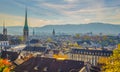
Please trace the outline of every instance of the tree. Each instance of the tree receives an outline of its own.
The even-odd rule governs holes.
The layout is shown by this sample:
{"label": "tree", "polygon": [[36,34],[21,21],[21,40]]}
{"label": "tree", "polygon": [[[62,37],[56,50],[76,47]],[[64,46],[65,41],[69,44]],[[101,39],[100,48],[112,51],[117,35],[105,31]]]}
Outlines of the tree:
{"label": "tree", "polygon": [[12,63],[11,65],[11,61],[10,63],[7,59],[4,59],[0,58],[0,72],[11,72],[11,71],[13,68]]}
{"label": "tree", "polygon": [[103,67],[103,72],[120,72],[120,45],[119,43],[117,49],[113,50],[113,55],[110,56],[108,60]]}
{"label": "tree", "polygon": [[103,37],[103,40],[107,40],[107,36],[105,34]]}
{"label": "tree", "polygon": [[106,63],[107,61],[108,63],[108,58],[106,57],[100,57],[98,61],[98,65],[101,66],[105,65]]}
{"label": "tree", "polygon": [[80,34],[76,34],[75,37],[75,38],[79,39],[80,38]]}
{"label": "tree", "polygon": [[18,40],[19,39],[21,41],[25,40],[24,39],[24,37],[23,36],[19,36]]}
{"label": "tree", "polygon": [[47,42],[52,42],[53,41],[50,37],[49,39],[48,37]]}

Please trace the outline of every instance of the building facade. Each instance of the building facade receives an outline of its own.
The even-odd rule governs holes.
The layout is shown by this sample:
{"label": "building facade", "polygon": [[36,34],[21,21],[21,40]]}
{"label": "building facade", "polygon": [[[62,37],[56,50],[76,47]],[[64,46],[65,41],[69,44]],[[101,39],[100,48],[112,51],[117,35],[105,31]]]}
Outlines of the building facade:
{"label": "building facade", "polygon": [[1,34],[0,35],[0,48],[1,50],[5,50],[5,47],[6,49],[9,45],[9,42],[7,36],[5,36]]}
{"label": "building facade", "polygon": [[71,49],[70,55],[70,59],[75,60],[81,61],[88,62],[93,65],[97,65],[100,58],[107,58],[111,55],[112,55],[113,52],[112,51],[102,50],[96,50],[82,49],[78,49],[72,48],[74,49]]}
{"label": "building facade", "polygon": [[5,50],[5,47],[6,49],[9,45],[9,43],[7,35],[7,28],[5,28],[5,22],[3,25],[3,34],[0,34],[0,48],[1,50]]}

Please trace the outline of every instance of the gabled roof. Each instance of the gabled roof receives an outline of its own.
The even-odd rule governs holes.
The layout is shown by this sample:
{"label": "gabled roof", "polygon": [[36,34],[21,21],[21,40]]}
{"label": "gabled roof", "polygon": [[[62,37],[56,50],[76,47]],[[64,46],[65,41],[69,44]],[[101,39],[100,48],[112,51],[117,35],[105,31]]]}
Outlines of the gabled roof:
{"label": "gabled roof", "polygon": [[14,71],[19,72],[25,72],[23,71],[30,72],[71,72],[69,71],[73,72],[77,72],[80,71],[81,67],[82,69],[84,65],[84,62],[82,61],[66,60],[58,60],[50,58],[44,58],[38,57],[34,57],[32,58],[20,65],[15,68]]}
{"label": "gabled roof", "polygon": [[109,56],[113,54],[113,51],[105,50],[93,50],[85,49],[81,49],[73,48],[71,51],[71,53],[76,54],[81,54],[90,55],[103,56]]}
{"label": "gabled roof", "polygon": [[82,40],[84,41],[77,41],[77,44],[80,45],[86,43],[90,45],[91,45],[91,41],[87,40]]}
{"label": "gabled roof", "polygon": [[44,52],[47,48],[46,47],[36,46],[27,46],[22,50],[25,51],[33,51],[40,52]]}
{"label": "gabled roof", "polygon": [[29,41],[31,42],[29,43],[34,44],[39,43],[39,40],[37,39],[33,39]]}

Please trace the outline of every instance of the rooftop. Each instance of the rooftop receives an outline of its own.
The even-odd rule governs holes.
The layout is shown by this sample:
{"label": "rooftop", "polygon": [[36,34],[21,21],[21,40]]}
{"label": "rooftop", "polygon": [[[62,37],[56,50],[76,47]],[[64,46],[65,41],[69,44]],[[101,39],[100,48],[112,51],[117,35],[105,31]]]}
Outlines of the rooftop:
{"label": "rooftop", "polygon": [[12,61],[16,60],[18,58],[19,54],[20,53],[8,51],[2,51],[1,55],[2,53],[1,58],[7,59],[6,58]]}
{"label": "rooftop", "polygon": [[58,60],[51,58],[46,58],[38,57],[34,57],[32,58],[20,65],[15,68],[15,71],[18,72],[25,72],[23,71],[28,72],[67,72],[71,71],[72,72],[76,72],[80,71],[83,67],[84,66],[84,62],[82,61],[68,60]]}
{"label": "rooftop", "polygon": [[44,52],[46,49],[46,47],[36,46],[27,46],[22,50],[25,51],[33,51],[40,52]]}
{"label": "rooftop", "polygon": [[93,50],[89,49],[91,50],[87,49],[82,49],[72,48],[71,51],[71,53],[76,54],[83,54],[90,55],[103,56],[110,56],[113,52],[114,51],[106,50]]}
{"label": "rooftop", "polygon": [[8,41],[8,39],[6,35],[0,34],[0,41]]}

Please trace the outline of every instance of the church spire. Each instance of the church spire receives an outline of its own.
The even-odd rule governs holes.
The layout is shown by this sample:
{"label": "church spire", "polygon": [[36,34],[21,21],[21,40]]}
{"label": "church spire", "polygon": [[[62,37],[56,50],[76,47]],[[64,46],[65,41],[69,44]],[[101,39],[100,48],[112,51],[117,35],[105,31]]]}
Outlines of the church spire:
{"label": "church spire", "polygon": [[3,30],[5,27],[5,21],[3,21]]}
{"label": "church spire", "polygon": [[27,41],[29,34],[29,30],[27,18],[27,9],[26,7],[25,14],[25,22],[23,32],[24,41]]}
{"label": "church spire", "polygon": [[25,14],[25,22],[24,29],[27,30],[28,30],[28,26],[27,17],[27,9],[26,7]]}
{"label": "church spire", "polygon": [[53,28],[53,32],[52,33],[54,37],[55,35],[55,30]]}
{"label": "church spire", "polygon": [[35,32],[33,27],[33,36],[35,36]]}
{"label": "church spire", "polygon": [[7,35],[7,28],[5,28],[5,21],[3,21],[3,35]]}

